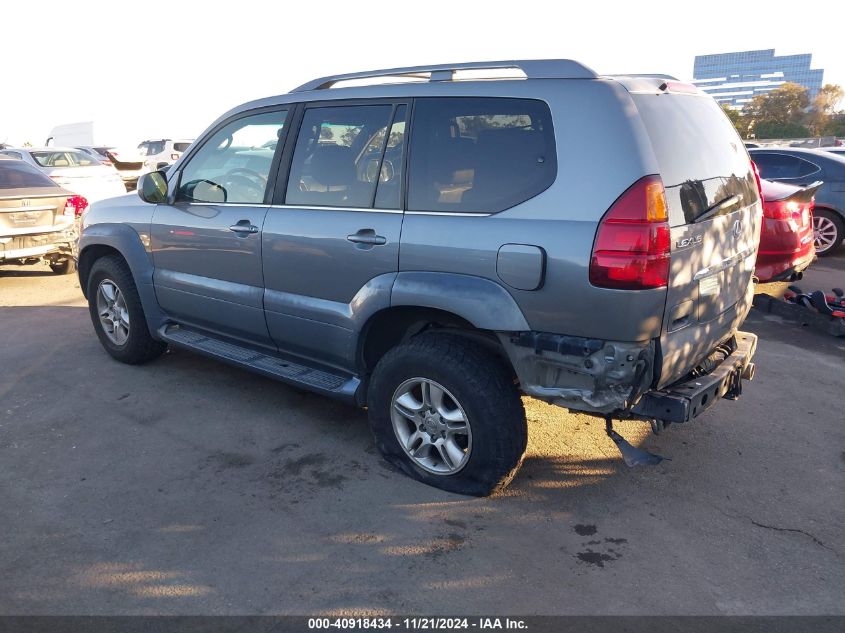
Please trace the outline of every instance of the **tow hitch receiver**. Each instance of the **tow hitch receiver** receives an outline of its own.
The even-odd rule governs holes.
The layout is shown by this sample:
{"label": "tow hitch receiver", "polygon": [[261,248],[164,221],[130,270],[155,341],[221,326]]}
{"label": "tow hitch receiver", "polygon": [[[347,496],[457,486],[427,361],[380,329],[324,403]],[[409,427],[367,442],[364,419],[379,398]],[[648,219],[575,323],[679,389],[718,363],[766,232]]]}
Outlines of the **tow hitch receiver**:
{"label": "tow hitch receiver", "polygon": [[660,456],[636,447],[631,444],[613,429],[612,416],[605,416],[606,428],[606,433],[619,449],[625,464],[629,467],[644,465],[655,465],[664,460],[670,460],[671,458]]}

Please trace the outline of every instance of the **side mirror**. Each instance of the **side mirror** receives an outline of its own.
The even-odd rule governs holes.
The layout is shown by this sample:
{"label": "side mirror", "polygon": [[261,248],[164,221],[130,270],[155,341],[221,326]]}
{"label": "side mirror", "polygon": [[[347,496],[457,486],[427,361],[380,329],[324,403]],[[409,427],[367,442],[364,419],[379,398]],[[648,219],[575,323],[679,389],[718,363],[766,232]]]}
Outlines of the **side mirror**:
{"label": "side mirror", "polygon": [[157,171],[143,174],[138,181],[137,190],[140,198],[147,203],[156,204],[160,204],[166,202],[167,198],[168,185],[164,173]]}

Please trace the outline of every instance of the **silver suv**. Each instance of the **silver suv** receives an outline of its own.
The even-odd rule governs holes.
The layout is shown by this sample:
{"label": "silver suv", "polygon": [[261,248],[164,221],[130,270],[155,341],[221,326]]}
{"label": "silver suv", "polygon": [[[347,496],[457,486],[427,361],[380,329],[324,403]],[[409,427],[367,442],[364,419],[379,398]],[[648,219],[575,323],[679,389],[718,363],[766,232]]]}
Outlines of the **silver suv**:
{"label": "silver suv", "polygon": [[735,398],[752,372],[756,336],[736,331],[749,310],[761,214],[758,185],[743,143],[713,99],[666,76],[600,76],[573,60],[461,64],[384,70],[321,78],[286,94],[241,105],[218,119],[166,173],[152,172],[139,181],[139,195],[96,203],[85,216],[78,271],[96,333],[109,355],[128,364],[150,361],[171,344],[367,408],[376,443],[387,459],[417,480],[451,491],[482,496],[506,486],[520,465],[528,438],[521,394],[606,419],[608,432],[630,464],[661,459],[632,447],[612,430],[613,418],[638,418],[660,427],[690,421],[722,397]]}

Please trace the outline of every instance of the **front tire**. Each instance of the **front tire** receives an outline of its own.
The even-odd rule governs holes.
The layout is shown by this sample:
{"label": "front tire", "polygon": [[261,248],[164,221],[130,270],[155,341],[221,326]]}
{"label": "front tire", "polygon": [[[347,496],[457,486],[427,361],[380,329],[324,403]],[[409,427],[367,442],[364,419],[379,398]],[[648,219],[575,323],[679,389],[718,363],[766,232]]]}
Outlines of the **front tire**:
{"label": "front tire", "polygon": [[368,412],[376,445],[388,461],[413,478],[432,486],[460,494],[483,496],[505,489],[519,469],[527,443],[527,428],[523,405],[509,368],[499,357],[473,341],[452,334],[429,333],[417,336],[391,350],[380,360],[373,373],[368,395]]}
{"label": "front tire", "polygon": [[115,359],[126,364],[140,364],[151,360],[162,354],[166,348],[166,344],[154,339],[149,332],[138,292],[130,270],[121,258],[114,256],[107,256],[99,259],[93,264],[88,281],[87,292],[90,316],[98,337],[105,350]]}
{"label": "front tire", "polygon": [[814,236],[816,252],[818,256],[823,257],[833,255],[838,249],[845,237],[845,222],[841,216],[837,213],[826,209],[817,209],[813,210]]}

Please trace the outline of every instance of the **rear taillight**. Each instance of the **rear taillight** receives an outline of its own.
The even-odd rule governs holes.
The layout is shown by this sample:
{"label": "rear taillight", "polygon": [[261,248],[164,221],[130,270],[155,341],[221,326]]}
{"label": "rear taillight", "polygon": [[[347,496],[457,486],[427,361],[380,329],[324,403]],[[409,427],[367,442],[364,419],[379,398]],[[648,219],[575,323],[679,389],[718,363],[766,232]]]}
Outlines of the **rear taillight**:
{"label": "rear taillight", "polygon": [[667,206],[663,184],[660,176],[647,176],[638,181],[622,194],[611,207],[599,223],[589,269],[589,278],[592,285],[600,287],[624,289],[643,289],[664,287],[668,285],[670,255],[670,235]]}
{"label": "rear taillight", "polygon": [[814,205],[814,200],[807,202],[800,202],[793,200],[779,200],[781,201],[763,202],[763,217],[774,220],[788,220],[793,219],[800,220],[805,212],[809,215]]}
{"label": "rear taillight", "polygon": [[88,202],[87,199],[79,195],[72,195],[67,198],[64,213],[65,216],[80,217],[88,206]]}
{"label": "rear taillight", "polygon": [[171,156],[171,160],[175,161],[178,160],[179,156],[180,155],[176,153],[172,153]]}

